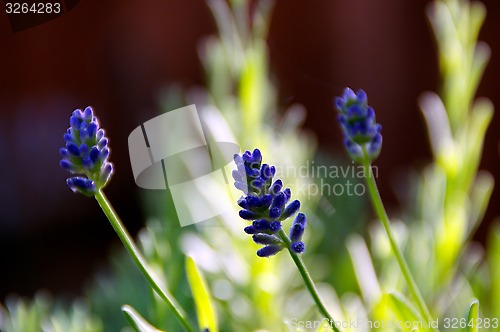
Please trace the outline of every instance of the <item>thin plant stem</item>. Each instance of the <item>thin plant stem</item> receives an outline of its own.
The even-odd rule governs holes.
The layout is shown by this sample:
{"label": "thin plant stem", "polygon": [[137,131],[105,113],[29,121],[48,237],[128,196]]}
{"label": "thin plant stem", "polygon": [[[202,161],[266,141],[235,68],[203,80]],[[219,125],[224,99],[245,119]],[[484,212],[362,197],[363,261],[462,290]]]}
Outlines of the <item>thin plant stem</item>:
{"label": "thin plant stem", "polygon": [[328,319],[329,325],[334,332],[340,332],[338,328],[335,326],[335,322],[322,301],[314,283],[304,263],[299,254],[296,253],[290,249],[291,242],[286,234],[282,228],[278,234],[280,238],[285,244],[287,248],[303,279],[306,286],[314,301],[322,314]]}
{"label": "thin plant stem", "polygon": [[100,190],[96,193],[95,198],[104,212],[121,241],[131,257],[148,282],[151,287],[165,302],[177,318],[186,331],[191,332],[195,331],[189,322],[184,311],[171,295],[164,290],[162,288],[151,272],[149,266],[126,229],[109,201],[103,192]]}
{"label": "thin plant stem", "polygon": [[372,204],[379,220],[382,222],[390,243],[393,252],[396,258],[402,273],[408,285],[409,290],[415,300],[422,318],[427,319],[428,322],[432,321],[432,317],[429,311],[415,281],[414,280],[408,265],[395,239],[389,219],[381,198],[376,182],[371,169],[371,164],[368,160],[365,146],[363,147],[364,159],[363,165],[365,169],[365,176]]}

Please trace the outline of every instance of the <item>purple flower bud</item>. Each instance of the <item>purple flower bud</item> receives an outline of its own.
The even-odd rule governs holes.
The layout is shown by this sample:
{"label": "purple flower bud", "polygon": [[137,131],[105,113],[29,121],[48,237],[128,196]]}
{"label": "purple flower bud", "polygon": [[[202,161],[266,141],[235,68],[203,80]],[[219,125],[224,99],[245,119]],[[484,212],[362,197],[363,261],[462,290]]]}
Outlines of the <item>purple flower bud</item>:
{"label": "purple flower bud", "polygon": [[97,126],[94,122],[90,123],[86,131],[88,136],[94,138],[97,131]]}
{"label": "purple flower bud", "polygon": [[75,173],[77,170],[78,172],[78,167],[72,163],[72,162],[67,159],[64,159],[60,161],[60,166],[69,171],[72,173]]}
{"label": "purple flower bud", "polygon": [[277,244],[281,244],[283,243],[277,236],[269,234],[261,233],[259,234],[254,234],[252,237],[253,241],[258,244],[268,245]]}
{"label": "purple flower bud", "polygon": [[90,122],[93,116],[93,112],[91,107],[86,107],[84,111],[83,112],[82,117],[85,121]]}
{"label": "purple flower bud", "polygon": [[257,251],[257,255],[260,257],[269,257],[275,255],[282,250],[283,250],[283,246],[281,245],[268,245],[262,248]]}
{"label": "purple flower bud", "polygon": [[67,150],[69,149],[64,148],[60,148],[59,152],[62,157],[69,157],[70,155],[69,151]]}
{"label": "purple flower bud", "polygon": [[113,172],[113,164],[111,163],[104,163],[106,164],[102,167],[99,178],[99,183],[101,187],[104,187],[106,185],[110,178]]}
{"label": "purple flower bud", "polygon": [[287,196],[282,191],[275,196],[273,201],[270,207],[270,211],[269,215],[271,219],[273,219],[278,218],[287,200]]}
{"label": "purple flower bud", "polygon": [[243,161],[242,157],[238,154],[234,154],[233,159],[237,165],[239,164],[243,164],[244,161]]}
{"label": "purple flower bud", "polygon": [[[96,136],[96,140],[99,141],[100,141],[105,138],[105,133],[103,129],[99,129],[97,132]],[[107,145],[107,142],[106,143]]]}
{"label": "purple flower bud", "polygon": [[299,241],[297,242],[295,242],[291,243],[290,248],[292,251],[298,254],[299,254],[305,251],[305,244],[303,242]]}
{"label": "purple flower bud", "polygon": [[252,195],[248,195],[246,198],[247,201],[250,206],[250,210],[254,208],[259,206],[260,202],[260,198],[256,196]]}
{"label": "purple flower bud", "polygon": [[262,180],[266,181],[272,177],[273,176],[271,172],[271,170],[268,164],[264,164],[261,166],[261,170],[260,175],[262,179]]}
{"label": "purple flower bud", "polygon": [[279,179],[277,179],[272,185],[269,190],[269,193],[272,195],[277,195],[281,190],[283,186],[283,184],[281,180]]}
{"label": "purple flower bud", "polygon": [[363,160],[363,154],[362,147],[358,144],[348,138],[344,138],[344,144],[347,150],[347,151],[352,159],[358,162],[362,162]]}
{"label": "purple flower bud", "polygon": [[289,204],[288,205],[283,212],[280,218],[282,220],[284,220],[295,214],[300,208],[300,204],[301,205],[299,200],[295,200]]}
{"label": "purple flower bud", "polygon": [[302,237],[306,226],[307,225],[307,221],[306,217],[304,213],[298,213],[290,229],[290,239],[293,243],[294,242],[301,240]]}
{"label": "purple flower bud", "polygon": [[88,154],[89,150],[89,147],[84,143],[82,143],[79,148],[80,153],[80,157],[82,157]]}
{"label": "purple flower bud", "polygon": [[92,162],[93,163],[97,163],[98,159],[99,161],[100,152],[97,146],[93,146],[90,151],[89,156]]}
{"label": "purple flower bud", "polygon": [[95,195],[96,192],[97,194],[97,189],[93,181],[86,178],[78,177],[67,178],[67,184],[73,192],[77,193],[81,193],[88,197]]}
{"label": "purple flower bud", "polygon": [[290,188],[286,188],[283,192],[285,196],[286,200],[285,201],[285,205],[288,202],[292,195],[291,190]]}
{"label": "purple flower bud", "polygon": [[106,161],[110,153],[110,150],[107,148],[101,149],[99,158],[102,162]]}
{"label": "purple flower bud", "polygon": [[273,233],[274,233],[278,232],[281,228],[281,223],[278,221],[274,221],[270,223],[269,227],[269,231]]}
{"label": "purple flower bud", "polygon": [[258,218],[259,216],[260,215],[254,212],[249,210],[241,210],[239,211],[239,215],[242,219],[249,220],[254,220]]}
{"label": "purple flower bud", "polygon": [[301,240],[302,237],[305,229],[304,225],[299,224],[297,223],[293,223],[290,229],[290,240],[294,242],[297,241]]}
{"label": "purple flower bud", "polygon": [[247,152],[243,153],[242,158],[245,163],[252,163],[253,161],[252,155],[250,151],[245,151]]}
{"label": "purple flower bud", "polygon": [[70,118],[70,124],[71,128],[76,129],[74,130],[79,130],[80,127],[82,122],[81,114],[80,110],[75,110]]}
{"label": "purple flower bud", "polygon": [[104,137],[105,138],[103,138],[98,141],[97,147],[100,151],[101,150],[105,147],[107,147],[108,141],[108,139]]}
{"label": "purple flower bud", "polygon": [[64,134],[63,137],[66,142],[70,142],[76,145],[75,143],[77,143],[77,140],[74,139],[72,134],[70,133],[72,132],[71,128],[69,128],[67,133]]}
{"label": "purple flower bud", "polygon": [[264,233],[268,232],[270,233],[274,233],[278,232],[281,228],[281,223],[278,221],[273,221],[271,222],[265,219],[260,219],[253,221],[252,226],[252,227],[260,233]]}
{"label": "purple flower bud", "polygon": [[67,142],[66,144],[66,148],[73,156],[78,157],[80,156],[80,150],[78,146],[71,142]]}
{"label": "purple flower bud", "polygon": [[276,207],[271,207],[269,211],[269,217],[272,219],[276,219],[280,216],[281,212],[280,208]]}
{"label": "purple flower bud", "polygon": [[265,194],[261,197],[252,195],[248,195],[246,198],[248,202],[252,208],[268,208],[271,203],[273,199],[271,195]]}
{"label": "purple flower bud", "polygon": [[262,160],[262,156],[260,150],[258,149],[254,149],[252,153],[252,162],[260,164]]}
{"label": "purple flower bud", "polygon": [[255,178],[255,177],[259,176],[260,173],[258,169],[254,168],[250,168],[249,166],[245,165],[245,173],[247,176]]}
{"label": "purple flower bud", "polygon": [[242,208],[247,210],[251,208],[252,207],[250,203],[248,201],[246,197],[241,197],[237,202],[238,205]]}
{"label": "purple flower bud", "polygon": [[335,97],[334,100],[334,104],[337,109],[342,109],[344,106],[344,101],[343,99],[339,97]]}
{"label": "purple flower bud", "polygon": [[353,90],[347,87],[346,87],[343,92],[343,98],[346,103],[355,99],[356,99],[356,95],[353,91]]}
{"label": "purple flower bud", "polygon": [[302,224],[300,225],[306,226],[307,222],[306,215],[303,213],[298,213],[293,223]]}
{"label": "purple flower bud", "polygon": [[90,136],[87,128],[85,123],[82,123],[80,131],[80,141],[83,142],[87,142],[89,140]]}
{"label": "purple flower bud", "polygon": [[271,222],[265,219],[259,219],[253,221],[252,226],[257,230],[261,231],[265,231],[269,230]]}
{"label": "purple flower bud", "polygon": [[256,234],[260,232],[260,231],[254,228],[252,224],[251,226],[248,226],[244,228],[244,232],[248,234]]}
{"label": "purple flower bud", "polygon": [[272,196],[268,194],[264,194],[261,199],[260,202],[260,206],[258,207],[266,208],[270,206],[272,202],[273,198]]}
{"label": "purple flower bud", "polygon": [[368,154],[370,159],[373,160],[377,158],[380,153],[381,148],[382,144],[382,135],[378,133],[379,134],[376,134],[372,140],[368,145]]}

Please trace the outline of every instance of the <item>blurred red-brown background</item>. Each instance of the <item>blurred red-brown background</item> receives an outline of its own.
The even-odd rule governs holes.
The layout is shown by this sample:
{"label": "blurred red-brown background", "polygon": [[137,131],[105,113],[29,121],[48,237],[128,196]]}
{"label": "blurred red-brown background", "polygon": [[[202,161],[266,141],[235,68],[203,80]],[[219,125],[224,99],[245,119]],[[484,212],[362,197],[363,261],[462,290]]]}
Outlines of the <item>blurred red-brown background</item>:
{"label": "blurred red-brown background", "polygon": [[[143,224],[139,190],[134,184],[128,156],[127,136],[135,127],[158,114],[158,97],[165,85],[176,84],[185,87],[203,84],[204,76],[197,50],[200,40],[215,32],[215,25],[207,5],[201,0],[133,1],[110,1],[82,0],[75,8],[58,18],[38,26],[14,33],[5,14],[0,15],[0,184],[0,299],[11,292],[29,296],[40,287],[56,292],[78,293],[81,285],[106,258],[110,244],[116,241],[112,229],[93,200],[72,194],[64,183],[67,175],[59,166],[58,148],[64,143],[62,137],[72,110],[90,105],[95,107],[111,139],[113,149],[112,160],[118,169],[107,192],[131,231],[135,231]],[[400,171],[420,167],[431,157],[423,118],[417,106],[417,98],[423,91],[439,89],[438,69],[434,42],[425,15],[426,1],[319,0],[314,2],[277,0],[273,14],[268,41],[272,77],[279,90],[279,104],[283,107],[293,102],[303,103],[308,111],[306,127],[315,132],[322,150],[329,153],[342,151],[341,138],[332,106],[332,98],[342,92],[344,86],[365,89],[383,127],[384,149],[378,162],[382,195],[393,210],[399,205],[392,189]],[[493,55],[477,95],[489,98],[499,106],[500,41],[498,37],[500,1],[484,1],[488,14],[480,39],[488,43]],[[500,177],[500,165],[498,148],[500,117],[495,115],[487,135],[482,167]],[[488,223],[500,214],[499,190],[495,190],[486,218],[477,235],[478,240],[484,239]]]}

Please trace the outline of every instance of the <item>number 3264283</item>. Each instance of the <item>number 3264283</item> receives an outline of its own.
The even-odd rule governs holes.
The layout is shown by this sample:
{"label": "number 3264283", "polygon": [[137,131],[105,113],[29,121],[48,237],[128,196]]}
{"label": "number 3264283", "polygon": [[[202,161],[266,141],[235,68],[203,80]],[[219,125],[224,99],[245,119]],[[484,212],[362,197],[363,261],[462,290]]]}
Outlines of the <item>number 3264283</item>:
{"label": "number 3264283", "polygon": [[57,14],[61,13],[61,4],[57,2],[51,3],[50,2],[44,3],[35,3],[31,4],[27,3],[21,3],[16,2],[12,3],[5,3],[6,14],[29,14],[27,13],[35,14]]}

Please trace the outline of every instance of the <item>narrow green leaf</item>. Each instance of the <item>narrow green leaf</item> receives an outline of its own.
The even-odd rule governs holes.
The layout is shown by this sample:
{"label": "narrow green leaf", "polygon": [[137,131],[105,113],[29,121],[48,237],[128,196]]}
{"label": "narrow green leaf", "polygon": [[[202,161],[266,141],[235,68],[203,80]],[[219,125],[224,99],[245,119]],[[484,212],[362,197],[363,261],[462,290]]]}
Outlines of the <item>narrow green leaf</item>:
{"label": "narrow green leaf", "polygon": [[154,327],[149,323],[132,307],[128,305],[124,305],[121,309],[129,324],[133,327],[136,332],[162,332],[162,331]]}
{"label": "narrow green leaf", "polygon": [[479,310],[479,302],[478,300],[474,300],[470,306],[468,311],[467,318],[467,324],[466,331],[469,332],[478,332],[479,330],[478,324]]}
{"label": "narrow green leaf", "polygon": [[[492,281],[496,280],[500,280],[500,219],[496,219],[492,226],[490,228],[489,233],[487,253],[489,270],[489,277]],[[500,284],[497,282],[491,282],[491,293],[489,297],[491,305],[490,306],[490,317],[500,317]]]}
{"label": "narrow green leaf", "polygon": [[486,8],[484,4],[478,1],[470,2],[470,13],[469,11],[470,19],[470,23],[468,27],[469,31],[468,42],[475,42],[478,38],[479,32],[483,24],[486,17],[486,12],[487,12]]}
{"label": "narrow green leaf", "polygon": [[469,232],[474,232],[481,222],[490,201],[490,198],[493,191],[494,185],[494,180],[493,176],[489,173],[485,171],[480,171],[477,175],[472,187],[471,196],[471,215],[469,228]]}
{"label": "narrow green leaf", "polygon": [[471,49],[471,53],[473,54],[471,61],[470,75],[470,79],[468,83],[468,87],[467,92],[469,100],[472,100],[474,96],[477,91],[478,86],[485,69],[490,59],[491,55],[491,48],[485,43],[480,41],[475,44],[475,48]]}
{"label": "narrow green leaf", "polygon": [[428,329],[429,323],[420,315],[418,311],[409,301],[404,295],[398,292],[394,291],[386,295],[389,305],[399,321],[403,323],[402,328],[408,327],[405,331],[415,331],[415,328],[419,328],[418,331],[425,331]]}
{"label": "narrow green leaf", "polygon": [[463,157],[462,174],[459,179],[456,180],[458,185],[464,190],[468,190],[477,172],[482,153],[486,131],[490,123],[493,116],[493,105],[491,101],[482,97],[474,103],[472,110],[468,117],[467,130],[462,133],[459,138],[461,148],[463,152]]}
{"label": "narrow green leaf", "polygon": [[[268,101],[269,86],[265,76],[267,63],[264,55],[265,49],[265,44],[260,41],[254,41],[252,49],[248,50],[245,55],[244,62],[241,71],[241,77],[238,92],[242,113],[243,129],[246,130],[259,130],[257,126],[261,126],[265,121],[265,112]],[[260,145],[257,140],[255,144]]]}
{"label": "narrow green leaf", "polygon": [[197,267],[192,257],[187,257],[186,264],[187,275],[195,303],[197,314],[200,330],[204,330],[208,328],[210,332],[218,332],[217,319],[214,307],[212,302],[210,293],[203,276],[201,272]]}

